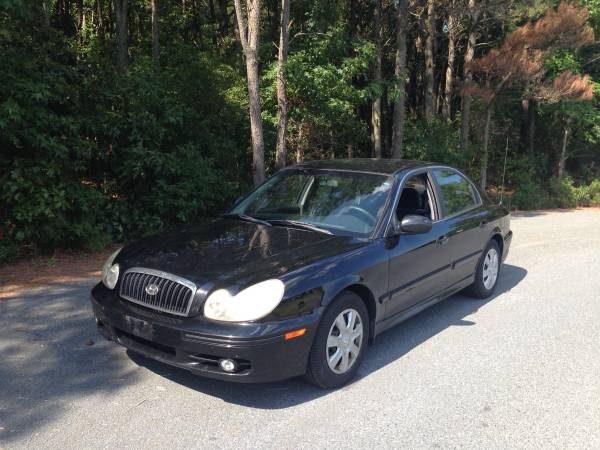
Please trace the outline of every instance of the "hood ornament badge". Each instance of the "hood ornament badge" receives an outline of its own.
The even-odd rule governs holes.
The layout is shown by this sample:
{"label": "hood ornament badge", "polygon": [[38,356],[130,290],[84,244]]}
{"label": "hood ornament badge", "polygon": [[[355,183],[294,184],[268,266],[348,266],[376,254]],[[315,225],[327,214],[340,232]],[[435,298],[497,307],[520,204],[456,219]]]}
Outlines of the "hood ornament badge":
{"label": "hood ornament badge", "polygon": [[145,291],[148,295],[153,296],[155,296],[159,291],[159,287],[155,284],[152,283],[145,287]]}

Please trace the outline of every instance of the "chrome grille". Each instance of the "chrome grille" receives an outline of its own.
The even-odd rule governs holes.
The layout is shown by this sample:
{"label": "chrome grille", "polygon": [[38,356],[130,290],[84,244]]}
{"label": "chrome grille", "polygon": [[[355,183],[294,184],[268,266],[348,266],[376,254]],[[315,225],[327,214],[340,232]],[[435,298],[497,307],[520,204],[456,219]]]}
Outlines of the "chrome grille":
{"label": "chrome grille", "polygon": [[[168,273],[144,268],[131,268],[125,272],[121,280],[120,287],[120,296],[124,299],[147,307],[156,310],[180,316],[187,316],[191,308],[193,298],[196,292],[196,285],[190,281]],[[146,288],[151,285],[155,285],[158,289],[155,295],[149,295]]]}

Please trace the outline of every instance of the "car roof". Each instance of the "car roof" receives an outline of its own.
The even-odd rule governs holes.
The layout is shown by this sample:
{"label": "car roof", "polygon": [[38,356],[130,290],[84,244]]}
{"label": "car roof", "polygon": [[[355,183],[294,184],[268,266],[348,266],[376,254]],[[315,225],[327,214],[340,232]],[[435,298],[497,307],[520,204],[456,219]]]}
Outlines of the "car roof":
{"label": "car roof", "polygon": [[351,159],[316,160],[299,163],[291,168],[315,169],[328,170],[339,170],[376,173],[387,175],[392,175],[404,170],[435,165],[434,163],[414,160],[392,159],[358,158]]}

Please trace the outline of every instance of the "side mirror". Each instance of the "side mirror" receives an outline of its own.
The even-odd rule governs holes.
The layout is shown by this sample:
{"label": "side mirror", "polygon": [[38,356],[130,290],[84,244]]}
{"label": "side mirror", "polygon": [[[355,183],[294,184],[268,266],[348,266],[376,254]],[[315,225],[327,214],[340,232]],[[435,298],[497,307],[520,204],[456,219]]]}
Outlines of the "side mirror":
{"label": "side mirror", "polygon": [[418,215],[407,215],[403,217],[403,218],[399,228],[401,233],[412,234],[421,234],[428,233],[432,228],[432,221],[427,217],[422,216]]}
{"label": "side mirror", "polygon": [[243,197],[241,196],[237,196],[239,197],[236,197],[233,203],[233,206],[237,206],[235,205],[239,204]]}

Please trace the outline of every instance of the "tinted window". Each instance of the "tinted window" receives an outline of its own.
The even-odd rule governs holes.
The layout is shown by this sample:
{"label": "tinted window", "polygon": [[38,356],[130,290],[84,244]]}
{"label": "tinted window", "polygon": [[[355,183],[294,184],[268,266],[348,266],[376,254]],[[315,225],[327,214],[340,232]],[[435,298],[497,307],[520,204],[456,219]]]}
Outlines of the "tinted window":
{"label": "tinted window", "polygon": [[465,178],[455,171],[447,169],[435,169],[433,174],[440,187],[446,216],[450,216],[466,210],[478,203],[477,198],[474,193],[472,185]]}

